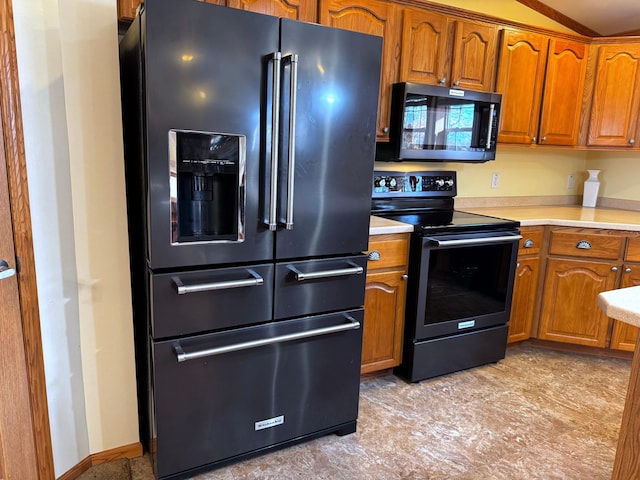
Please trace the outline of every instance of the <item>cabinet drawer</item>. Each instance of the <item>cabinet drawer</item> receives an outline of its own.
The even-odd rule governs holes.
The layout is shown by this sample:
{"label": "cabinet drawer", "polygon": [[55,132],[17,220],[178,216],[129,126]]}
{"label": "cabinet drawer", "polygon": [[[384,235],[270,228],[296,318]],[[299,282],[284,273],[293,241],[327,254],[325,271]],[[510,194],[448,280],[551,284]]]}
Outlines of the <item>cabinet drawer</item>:
{"label": "cabinet drawer", "polygon": [[550,248],[549,253],[553,255],[566,255],[570,256],[607,259],[617,259],[621,251],[624,237],[619,235],[612,235],[589,233],[558,231],[551,231]]}
{"label": "cabinet drawer", "polygon": [[640,262],[640,237],[630,237],[628,242],[625,256],[625,260],[629,261]]}
{"label": "cabinet drawer", "polygon": [[534,228],[521,227],[520,230],[523,238],[520,240],[518,250],[518,256],[527,255],[536,255],[540,253],[543,237],[543,227],[532,227]]}
{"label": "cabinet drawer", "polygon": [[367,270],[395,267],[404,267],[408,261],[409,234],[403,234],[399,235],[383,235],[371,236],[369,242],[369,249],[367,252],[369,258]]}

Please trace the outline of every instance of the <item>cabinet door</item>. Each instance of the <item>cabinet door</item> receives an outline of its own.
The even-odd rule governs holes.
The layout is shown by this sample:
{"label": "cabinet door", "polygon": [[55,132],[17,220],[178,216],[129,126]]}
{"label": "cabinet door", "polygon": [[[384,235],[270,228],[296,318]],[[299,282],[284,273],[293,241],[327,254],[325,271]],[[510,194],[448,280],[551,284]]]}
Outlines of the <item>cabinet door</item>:
{"label": "cabinet door", "polygon": [[402,48],[401,53],[400,80],[403,81],[437,85],[449,83],[448,32],[449,21],[447,16],[427,11],[411,8],[404,8],[403,13]]}
{"label": "cabinet door", "polygon": [[455,22],[455,32],[451,70],[451,85],[460,88],[492,92],[495,74],[497,39],[497,27],[492,25],[459,20]]}
{"label": "cabinet door", "polygon": [[117,0],[118,14],[118,20],[123,21],[131,21],[135,18],[136,12],[138,6],[142,0]]}
{"label": "cabinet door", "polygon": [[605,45],[599,47],[597,67],[588,136],[588,145],[605,146],[624,146],[631,147],[635,145],[636,139],[638,118],[640,111],[640,44],[628,44],[624,45]]}
{"label": "cabinet door", "polygon": [[537,139],[537,134],[548,44],[548,37],[541,35],[513,30],[504,30],[503,35],[496,91],[503,94],[498,141],[506,143],[535,143]]}
{"label": "cabinet door", "polygon": [[535,304],[539,266],[539,258],[534,257],[532,258],[523,258],[518,260],[514,285],[511,313],[509,322],[508,343],[530,339],[532,322]]}
{"label": "cabinet door", "polygon": [[598,306],[596,298],[600,292],[615,288],[616,272],[612,270],[613,264],[588,261],[558,259],[552,258],[548,260],[545,278],[539,334],[538,338],[576,344],[600,347],[605,347],[608,325],[608,319]]}
{"label": "cabinet door", "polygon": [[315,0],[227,0],[227,6],[238,9],[280,17],[309,22],[316,22],[316,4]]}
{"label": "cabinet door", "polygon": [[[401,23],[399,16],[400,10],[393,4],[378,0],[319,0],[319,20],[320,24],[383,37],[382,69],[378,113],[378,124],[377,135],[379,140],[388,139],[390,116],[391,91],[393,83],[397,81],[398,77],[400,31]],[[352,54],[357,55],[358,51]]]}
{"label": "cabinet door", "polygon": [[582,43],[558,39],[551,39],[550,41],[539,134],[539,143],[547,145],[576,145],[578,141],[580,118],[587,60],[587,46]]}
{"label": "cabinet door", "polygon": [[[619,321],[615,321],[611,341],[610,347],[616,349],[630,351],[635,351],[636,342],[638,337],[638,333],[640,329],[624,322]],[[640,285],[640,265],[625,264],[620,287],[625,288]]]}
{"label": "cabinet door", "polygon": [[396,270],[392,271],[367,274],[367,281],[365,289],[365,309],[361,374],[378,370],[395,367],[401,363],[402,345],[406,291],[406,282],[403,278],[405,270]]}

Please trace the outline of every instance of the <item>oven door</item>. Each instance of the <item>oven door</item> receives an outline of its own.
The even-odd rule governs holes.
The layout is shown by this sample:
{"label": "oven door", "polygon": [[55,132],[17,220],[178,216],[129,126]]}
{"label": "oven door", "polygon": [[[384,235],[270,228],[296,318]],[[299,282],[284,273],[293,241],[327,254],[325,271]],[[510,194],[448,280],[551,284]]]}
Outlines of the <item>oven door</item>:
{"label": "oven door", "polygon": [[521,237],[516,230],[459,235],[443,235],[422,237],[419,242],[419,261],[414,262],[419,270],[412,275],[413,281],[408,311],[415,323],[415,340],[432,338],[485,328],[506,323],[509,318],[517,255],[518,241]]}

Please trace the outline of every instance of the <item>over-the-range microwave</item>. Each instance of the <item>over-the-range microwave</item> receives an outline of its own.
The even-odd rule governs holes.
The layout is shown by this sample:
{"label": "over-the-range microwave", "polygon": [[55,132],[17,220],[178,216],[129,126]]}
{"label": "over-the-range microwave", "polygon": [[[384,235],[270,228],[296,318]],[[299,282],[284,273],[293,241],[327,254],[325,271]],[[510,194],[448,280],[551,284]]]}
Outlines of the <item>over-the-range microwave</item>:
{"label": "over-the-range microwave", "polygon": [[390,133],[390,140],[389,144],[379,143],[377,160],[388,161],[483,162],[495,159],[498,127],[501,102],[501,94],[466,90],[441,86],[425,85],[407,82],[394,84],[393,88]]}

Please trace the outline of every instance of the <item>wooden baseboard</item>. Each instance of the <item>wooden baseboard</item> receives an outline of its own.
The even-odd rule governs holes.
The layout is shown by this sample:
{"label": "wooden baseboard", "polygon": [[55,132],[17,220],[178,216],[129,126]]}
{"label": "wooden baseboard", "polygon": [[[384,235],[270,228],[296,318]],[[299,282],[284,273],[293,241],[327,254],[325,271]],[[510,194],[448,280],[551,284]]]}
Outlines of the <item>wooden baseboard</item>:
{"label": "wooden baseboard", "polygon": [[90,455],[77,464],[62,475],[56,480],[74,480],[91,467],[99,464],[122,458],[136,458],[142,456],[143,452],[142,446],[140,442],[130,444],[96,453]]}

